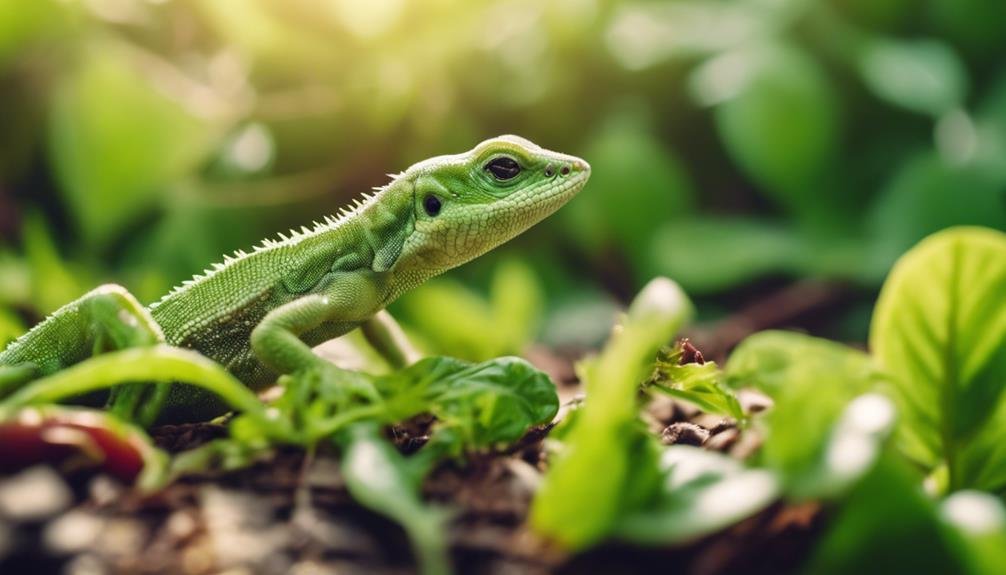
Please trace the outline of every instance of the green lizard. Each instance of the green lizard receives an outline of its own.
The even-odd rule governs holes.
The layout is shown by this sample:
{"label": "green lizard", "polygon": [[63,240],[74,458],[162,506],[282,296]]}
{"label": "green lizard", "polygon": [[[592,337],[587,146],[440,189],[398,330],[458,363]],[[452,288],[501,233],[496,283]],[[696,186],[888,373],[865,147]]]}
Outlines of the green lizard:
{"label": "green lizard", "polygon": [[[237,252],[145,308],[123,286],[104,285],[63,307],[0,352],[0,372],[5,371],[0,392],[72,365],[102,351],[163,343],[195,350],[220,363],[250,388],[259,389],[275,381],[278,375],[302,370],[335,368],[312,351],[313,346],[361,327],[366,337],[394,366],[409,363],[413,356],[401,345],[396,326],[383,309],[398,296],[435,275],[462,264],[511,239],[557,210],[582,189],[590,174],[589,164],[576,157],[549,151],[517,136],[502,136],[482,142],[467,153],[435,157],[414,165],[346,211],[275,241],[267,240],[250,252]],[[181,420],[205,419],[223,412],[223,405],[192,386],[172,385],[162,419]]]}

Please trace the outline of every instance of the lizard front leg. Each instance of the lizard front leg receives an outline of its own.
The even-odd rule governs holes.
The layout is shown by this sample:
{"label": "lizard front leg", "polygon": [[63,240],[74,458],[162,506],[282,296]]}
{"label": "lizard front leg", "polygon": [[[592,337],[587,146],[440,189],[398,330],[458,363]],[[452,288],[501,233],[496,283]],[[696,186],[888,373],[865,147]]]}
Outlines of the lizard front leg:
{"label": "lizard front leg", "polygon": [[[372,283],[363,278],[346,274],[333,281],[323,293],[307,295],[274,309],[256,326],[251,335],[252,350],[263,364],[270,369],[284,375],[280,380],[296,409],[309,410],[314,398],[324,395],[337,404],[353,396],[376,398],[376,392],[366,378],[357,373],[345,370],[315,354],[311,347],[303,341],[301,336],[327,322],[360,324],[367,320],[360,303],[377,301],[377,295]],[[309,422],[316,419],[294,415],[304,432],[310,434]]]}
{"label": "lizard front leg", "polygon": [[301,339],[301,335],[329,322],[364,324],[373,315],[364,311],[371,307],[365,303],[377,301],[378,295],[372,281],[356,275],[346,274],[338,277],[327,286],[323,293],[306,295],[270,311],[251,333],[251,349],[265,366],[281,374],[287,374],[321,364],[331,364],[314,353],[310,346]]}

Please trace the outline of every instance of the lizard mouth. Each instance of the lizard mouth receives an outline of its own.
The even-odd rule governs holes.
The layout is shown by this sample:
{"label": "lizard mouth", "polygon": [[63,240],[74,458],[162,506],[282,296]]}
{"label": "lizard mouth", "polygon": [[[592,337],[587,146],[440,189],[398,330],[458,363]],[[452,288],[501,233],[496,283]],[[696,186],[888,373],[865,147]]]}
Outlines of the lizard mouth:
{"label": "lizard mouth", "polygon": [[541,219],[545,218],[567,202],[583,188],[589,178],[590,174],[589,169],[581,172],[577,172],[557,181],[554,181],[550,189],[531,201],[538,204],[541,208]]}

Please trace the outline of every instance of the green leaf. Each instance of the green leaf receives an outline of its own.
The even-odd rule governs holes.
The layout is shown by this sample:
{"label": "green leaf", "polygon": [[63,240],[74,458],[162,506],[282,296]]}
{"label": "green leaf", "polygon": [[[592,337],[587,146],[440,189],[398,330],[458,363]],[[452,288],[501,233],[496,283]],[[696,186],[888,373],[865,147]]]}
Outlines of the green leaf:
{"label": "green leaf", "polygon": [[480,361],[503,355],[520,353],[535,336],[540,321],[543,298],[540,282],[528,264],[516,258],[507,258],[497,265],[492,274],[489,296],[485,296],[462,283],[448,278],[440,278],[426,283],[402,298],[402,304],[410,324],[431,341],[437,352],[475,361]]}
{"label": "green leaf", "polygon": [[883,448],[895,425],[895,409],[892,401],[881,394],[869,393],[858,397],[849,403],[830,431],[816,461],[810,462],[805,468],[791,469],[785,480],[790,495],[797,498],[834,498],[843,494],[871,469],[883,452]]}
{"label": "green leaf", "polygon": [[77,6],[69,6],[53,0],[39,0],[28,3],[16,2],[0,2],[0,66],[6,67],[8,60],[27,44],[46,42],[51,42],[59,37],[59,33],[64,32],[77,14]]}
{"label": "green leaf", "polygon": [[542,288],[533,268],[524,260],[514,257],[509,257],[499,262],[493,271],[490,288],[490,302],[493,314],[493,326],[491,331],[497,333],[501,343],[498,353],[493,353],[490,358],[507,353],[519,353],[534,339],[539,325],[544,305]]}
{"label": "green leaf", "polygon": [[520,439],[529,427],[550,422],[558,410],[558,398],[554,385],[547,375],[520,358],[506,357],[475,364],[448,357],[430,357],[422,360],[394,374],[378,377],[375,383],[386,399],[387,407],[395,419],[404,419],[423,412],[431,412],[446,426],[460,432],[465,445],[472,449]]}
{"label": "green leaf", "polygon": [[953,166],[933,153],[923,153],[898,168],[890,182],[882,190],[868,213],[867,221],[873,242],[872,256],[867,263],[871,269],[888,270],[898,256],[929,234],[954,225],[979,225],[997,228],[1006,228],[1006,189],[988,174],[972,165]]}
{"label": "green leaf", "polygon": [[345,449],[342,462],[342,471],[346,481],[346,486],[355,501],[372,510],[392,518],[404,527],[410,539],[422,573],[426,575],[439,575],[450,573],[450,563],[447,550],[446,531],[446,514],[443,510],[425,505],[419,497],[419,485],[405,458],[381,436],[378,426],[371,424],[359,424],[349,428],[342,441]]}
{"label": "green leaf", "polygon": [[884,39],[870,42],[860,55],[859,68],[865,84],[876,96],[892,104],[914,111],[938,116],[963,103],[967,89],[967,75],[964,65],[950,46],[943,42],[934,40],[896,41]]}
{"label": "green leaf", "polygon": [[839,126],[833,89],[821,66],[803,52],[785,44],[743,50],[722,56],[709,62],[706,66],[716,66],[718,58],[731,58],[737,61],[722,66],[744,77],[745,81],[738,86],[713,110],[716,128],[728,152],[741,169],[780,204],[801,216],[825,213],[830,207],[829,198],[808,192],[820,178],[834,154],[838,139]]}
{"label": "green leaf", "polygon": [[932,235],[899,259],[883,287],[874,313],[869,345],[891,380],[891,389],[899,404],[901,416],[900,443],[906,455],[930,468],[946,463],[951,490],[967,487],[995,490],[1006,489],[1006,437],[1000,424],[1006,411],[1006,399],[1002,393],[1006,382],[1006,308],[1001,304],[1006,298],[1006,234],[982,228],[955,228]]}
{"label": "green leaf", "polygon": [[744,419],[744,413],[734,393],[724,382],[724,375],[715,362],[681,364],[682,351],[679,347],[673,351],[665,349],[657,356],[654,373],[645,384],[669,395],[693,403],[707,413],[726,415],[738,420]]}
{"label": "green leaf", "polygon": [[14,313],[5,307],[0,307],[0,349],[5,348],[7,344],[23,334],[27,330],[20,318]]}
{"label": "green leaf", "polygon": [[734,387],[749,386],[754,387],[774,399],[779,399],[793,387],[803,385],[814,385],[813,381],[805,384],[798,377],[806,372],[808,367],[824,374],[837,374],[847,381],[851,397],[867,389],[871,382],[878,381],[879,377],[870,357],[866,354],[842,344],[796,332],[777,330],[766,330],[752,335],[742,341],[731,354],[725,366],[727,381]]}
{"label": "green leaf", "polygon": [[568,434],[563,452],[557,457],[532,505],[531,524],[536,531],[574,549],[585,547],[605,537],[620,517],[645,503],[655,490],[659,471],[652,453],[653,438],[647,436],[638,417],[638,386],[651,370],[653,359],[658,349],[667,342],[691,314],[691,304],[678,286],[665,278],[657,278],[649,283],[633,301],[623,323],[606,345],[600,356],[583,370],[587,398]]}
{"label": "green leaf", "polygon": [[896,461],[883,458],[879,465],[855,487],[843,504],[802,572],[820,574],[880,573],[967,573],[962,560],[961,540],[939,520],[935,503],[920,489],[919,480]]}
{"label": "green leaf", "polygon": [[[863,470],[862,460],[870,459],[891,425],[890,414],[874,402],[865,402],[858,409],[852,400],[876,386],[878,377],[869,357],[862,352],[825,340],[791,332],[767,331],[750,336],[732,354],[726,365],[727,380],[734,386],[751,386],[769,395],[775,403],[765,416],[765,444],[761,454],[766,465],[780,472],[789,492],[800,498],[838,492]],[[842,449],[853,449],[852,454]]]}
{"label": "green leaf", "polygon": [[617,537],[634,543],[656,545],[688,542],[721,530],[768,507],[779,496],[779,484],[770,471],[747,469],[738,461],[727,456],[690,446],[672,446],[665,449],[659,464],[665,476],[659,497],[655,503],[631,513],[619,521],[614,530]]}
{"label": "green leaf", "polygon": [[401,303],[409,324],[425,337],[430,339],[436,352],[443,353],[471,360],[483,360],[492,357],[494,352],[503,346],[492,328],[493,314],[492,307],[485,297],[458,281],[448,278],[437,278],[419,287],[403,297]]}
{"label": "green leaf", "polygon": [[30,297],[35,308],[46,315],[81,296],[86,291],[84,287],[85,280],[69,269],[58,252],[54,239],[46,223],[39,214],[31,214],[26,218],[23,230],[23,242],[30,273],[31,292]]}
{"label": "green leaf", "polygon": [[964,490],[951,495],[940,504],[939,513],[944,522],[960,534],[967,551],[964,557],[970,568],[968,572],[978,575],[998,575],[1006,564],[1006,508],[998,497],[983,492]]}
{"label": "green leaf", "polygon": [[[222,134],[219,121],[206,118],[207,111],[195,109],[194,97],[205,107],[216,103],[206,87],[194,85],[177,70],[151,65],[145,56],[121,44],[107,40],[88,45],[84,48],[79,68],[63,82],[56,93],[51,116],[50,153],[60,188],[88,244],[100,246],[113,237],[142,213],[152,208],[165,187],[193,172]],[[154,87],[158,81],[169,94]]]}

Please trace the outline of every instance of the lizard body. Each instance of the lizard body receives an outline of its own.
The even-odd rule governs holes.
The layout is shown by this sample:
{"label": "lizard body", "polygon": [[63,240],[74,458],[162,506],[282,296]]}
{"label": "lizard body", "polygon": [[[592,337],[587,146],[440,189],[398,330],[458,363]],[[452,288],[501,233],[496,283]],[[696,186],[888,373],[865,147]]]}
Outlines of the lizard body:
{"label": "lizard body", "polygon": [[[379,312],[399,295],[435,275],[466,262],[521,233],[559,208],[582,189],[590,174],[589,166],[579,158],[545,150],[520,137],[503,136],[485,141],[466,153],[432,158],[414,165],[349,210],[275,241],[265,241],[249,253],[239,252],[180,286],[146,309],[124,287],[104,285],[62,308],[0,352],[0,368],[31,368],[32,377],[43,376],[78,362],[99,351],[163,342],[196,350],[224,366],[247,385],[257,389],[274,381],[278,374],[290,373],[320,360],[309,348],[362,326],[365,334],[381,332],[367,327],[382,317]],[[174,419],[202,418],[222,409],[187,385],[175,385],[168,400]]]}

